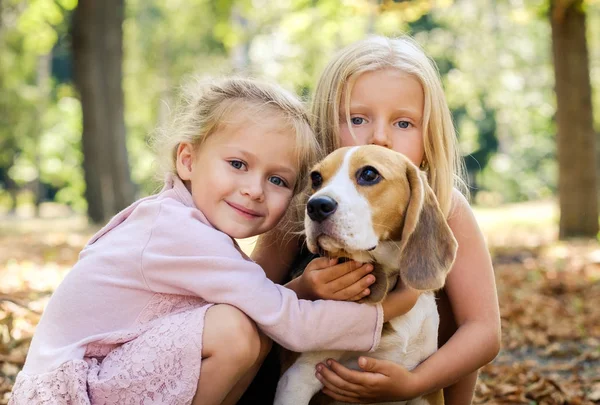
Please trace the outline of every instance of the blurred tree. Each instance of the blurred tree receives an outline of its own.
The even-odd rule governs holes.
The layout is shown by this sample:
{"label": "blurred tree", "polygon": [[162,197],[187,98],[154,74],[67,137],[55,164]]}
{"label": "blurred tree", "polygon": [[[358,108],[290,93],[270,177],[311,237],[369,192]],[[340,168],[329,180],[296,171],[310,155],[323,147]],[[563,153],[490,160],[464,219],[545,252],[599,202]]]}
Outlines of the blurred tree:
{"label": "blurred tree", "polygon": [[[482,187],[479,183],[479,175],[486,167],[491,157],[497,152],[498,146],[496,118],[496,111],[488,106],[487,95],[484,89],[480,88],[472,93],[469,97],[463,97],[459,100],[453,102],[450,106],[454,123],[457,129],[461,151],[464,157],[467,177],[466,181],[470,190],[470,197],[475,199],[478,192]],[[451,37],[457,30],[450,26],[450,22],[437,19],[432,12],[424,15],[417,20],[409,23],[411,35],[422,38],[425,36],[429,37],[431,32],[444,32],[446,38]],[[451,72],[455,72],[460,69],[462,52],[436,52],[434,46],[434,51],[431,55],[435,62],[442,77],[446,77]],[[451,41],[458,42],[456,37]],[[431,41],[422,41],[426,44]]]}
{"label": "blurred tree", "polygon": [[51,67],[50,62],[51,58],[50,54],[39,55],[37,64],[36,85],[39,97],[36,105],[37,115],[40,119],[35,121],[34,128],[32,132],[34,149],[33,150],[33,160],[38,175],[32,183],[32,186],[35,198],[34,197],[35,214],[39,218],[40,210],[40,205],[44,198],[46,193],[47,187],[42,181],[41,175],[42,171],[42,154],[40,142],[44,127],[44,117],[49,105],[49,100]]}
{"label": "blurred tree", "polygon": [[[36,214],[46,185],[40,179],[42,170],[41,163],[43,152],[38,146],[49,96],[49,87],[48,56],[52,47],[54,31],[51,24],[58,24],[62,17],[55,4],[44,0],[35,0],[26,4],[13,0],[5,0],[0,5],[0,87],[2,91],[0,95],[0,188],[5,188],[10,194],[9,210],[13,211],[16,207],[17,188],[27,187],[33,192]],[[33,24],[37,24],[39,29],[29,33],[29,27]]]}
{"label": "blurred tree", "polygon": [[551,0],[550,17],[552,32],[552,47],[554,59],[555,87],[557,102],[556,118],[557,124],[557,144],[559,167],[559,198],[560,212],[559,235],[561,239],[572,237],[596,237],[599,231],[598,216],[598,200],[596,174],[596,135],[593,128],[593,116],[588,52],[586,37],[586,15],[582,0]]}
{"label": "blurred tree", "polygon": [[130,178],[124,116],[124,99],[122,82],[124,0],[108,0],[100,2],[92,0],[80,0],[73,16],[72,40],[73,50],[75,81],[81,97],[83,116],[83,134],[82,139],[86,188],[85,196],[88,203],[88,214],[91,220],[96,223],[104,222],[117,212],[133,202],[135,194],[134,186]]}
{"label": "blurred tree", "polygon": [[[127,152],[132,178],[143,195],[157,191],[153,155],[147,143],[155,126],[166,122],[178,88],[191,75],[218,75],[238,71],[274,80],[308,100],[322,68],[336,50],[371,33],[393,36],[412,34],[437,63],[459,135],[460,146],[478,191],[476,202],[494,204],[505,202],[552,198],[557,195],[556,118],[552,56],[548,39],[552,32],[547,16],[550,0],[482,0],[478,1],[382,0],[224,0],[189,2],[183,0],[127,0],[123,25],[123,83]],[[39,184],[42,197],[64,203],[82,212],[85,208],[81,142],[82,109],[74,91],[70,28],[77,0],[0,0],[0,204],[10,207],[9,196],[19,191],[19,202],[36,201],[32,193]],[[585,0],[592,87],[600,88],[600,0]],[[600,122],[600,90],[592,94],[597,126]],[[114,145],[112,130],[106,130],[103,145]],[[51,76],[44,67],[48,54],[51,58]],[[94,39],[99,43],[104,39],[97,35]]]}
{"label": "blurred tree", "polygon": [[198,76],[228,74],[230,57],[224,45],[225,37],[231,37],[236,31],[231,25],[231,9],[233,0],[222,0],[194,2],[175,0],[166,2],[162,0],[127,0],[124,27],[124,79],[127,143],[132,170],[132,179],[140,188],[140,195],[156,192],[162,179],[154,164],[154,155],[148,145],[154,128],[167,122],[178,97],[179,86]]}

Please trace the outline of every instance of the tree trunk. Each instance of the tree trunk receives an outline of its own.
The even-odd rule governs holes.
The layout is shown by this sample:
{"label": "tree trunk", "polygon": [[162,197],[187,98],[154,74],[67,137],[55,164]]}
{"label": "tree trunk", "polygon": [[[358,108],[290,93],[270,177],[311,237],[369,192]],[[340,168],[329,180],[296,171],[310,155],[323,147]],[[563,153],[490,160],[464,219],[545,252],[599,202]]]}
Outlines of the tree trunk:
{"label": "tree trunk", "polygon": [[122,61],[123,57],[122,40],[123,36],[124,0],[107,0],[99,2],[92,0],[80,0],[73,16],[73,50],[75,81],[80,94],[83,114],[83,134],[82,139],[86,188],[85,196],[88,203],[88,215],[93,222],[100,223],[107,221],[110,217],[131,203],[135,195],[135,188],[130,178],[124,118],[124,99],[122,87]]}
{"label": "tree trunk", "polygon": [[596,237],[599,231],[598,220],[598,206],[596,172],[596,140],[593,128],[591,90],[588,52],[586,40],[586,17],[582,7],[582,0],[552,0],[551,16],[552,42],[555,76],[555,88],[557,99],[557,149],[559,168],[559,180],[558,184],[560,213],[559,239],[573,237]]}
{"label": "tree trunk", "polygon": [[46,188],[42,181],[42,166],[40,144],[41,135],[45,128],[45,116],[50,93],[51,60],[52,52],[38,57],[37,76],[37,85],[39,94],[39,98],[36,104],[37,112],[37,119],[33,127],[33,132],[32,136],[34,140],[35,147],[34,154],[34,160],[37,172],[37,177],[32,184],[32,188],[34,195],[35,217],[40,217],[40,212],[41,204],[45,197]]}

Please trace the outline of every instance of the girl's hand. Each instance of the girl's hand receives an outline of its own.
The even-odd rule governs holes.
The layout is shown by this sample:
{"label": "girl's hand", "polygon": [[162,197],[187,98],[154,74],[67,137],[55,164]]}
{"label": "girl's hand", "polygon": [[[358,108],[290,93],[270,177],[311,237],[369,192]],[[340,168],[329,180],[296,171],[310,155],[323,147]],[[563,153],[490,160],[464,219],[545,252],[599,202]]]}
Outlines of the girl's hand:
{"label": "girl's hand", "polygon": [[328,359],[329,368],[320,362],[317,366],[316,376],[324,386],[322,390],[325,394],[336,400],[352,403],[370,403],[409,400],[419,395],[417,388],[417,378],[415,374],[410,372],[405,368],[393,362],[361,356],[357,362],[363,371],[350,370],[334,360]]}
{"label": "girl's hand", "polygon": [[312,260],[305,269],[302,275],[297,279],[304,296],[313,299],[345,300],[356,301],[370,294],[368,287],[376,280],[374,276],[369,274],[373,269],[372,264],[363,264],[353,261],[337,264],[337,259],[332,259],[321,257]]}

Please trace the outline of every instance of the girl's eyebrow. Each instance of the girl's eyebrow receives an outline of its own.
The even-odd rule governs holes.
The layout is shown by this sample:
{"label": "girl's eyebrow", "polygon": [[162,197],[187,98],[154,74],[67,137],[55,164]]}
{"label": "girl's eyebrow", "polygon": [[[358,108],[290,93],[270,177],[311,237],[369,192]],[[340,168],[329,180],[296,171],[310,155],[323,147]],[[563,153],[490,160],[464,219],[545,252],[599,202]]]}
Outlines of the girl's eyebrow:
{"label": "girl's eyebrow", "polygon": [[417,116],[423,114],[419,111],[414,109],[408,108],[398,108],[395,110],[397,113],[406,114],[412,116]]}
{"label": "girl's eyebrow", "polygon": [[[421,114],[421,112],[417,110],[409,108],[401,107],[394,109],[393,112],[399,114],[405,114],[413,116],[416,116]],[[356,109],[361,110],[361,109],[366,110],[370,110],[370,106],[358,103],[351,103],[350,106],[350,110]],[[340,115],[346,114],[345,113],[345,107],[342,109],[340,109]]]}
{"label": "girl's eyebrow", "polygon": [[[358,103],[353,103],[351,102],[349,106],[351,110],[352,109],[354,108],[359,109],[368,109],[371,108],[367,105],[362,104]],[[346,105],[344,103],[343,108],[344,106],[343,110],[345,110]],[[341,108],[340,110],[342,110]]]}

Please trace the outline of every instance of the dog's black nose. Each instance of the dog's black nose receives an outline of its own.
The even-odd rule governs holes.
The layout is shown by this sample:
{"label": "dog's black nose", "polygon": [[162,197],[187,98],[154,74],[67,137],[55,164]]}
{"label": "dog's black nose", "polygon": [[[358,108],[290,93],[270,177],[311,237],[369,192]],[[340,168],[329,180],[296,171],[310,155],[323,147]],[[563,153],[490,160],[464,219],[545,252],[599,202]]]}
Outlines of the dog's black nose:
{"label": "dog's black nose", "polygon": [[326,196],[322,196],[310,199],[307,205],[307,211],[308,215],[313,221],[320,222],[324,221],[328,217],[336,211],[338,205],[336,201],[330,197]]}

